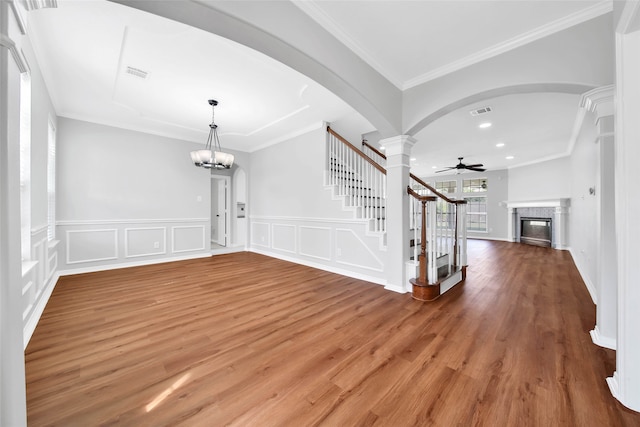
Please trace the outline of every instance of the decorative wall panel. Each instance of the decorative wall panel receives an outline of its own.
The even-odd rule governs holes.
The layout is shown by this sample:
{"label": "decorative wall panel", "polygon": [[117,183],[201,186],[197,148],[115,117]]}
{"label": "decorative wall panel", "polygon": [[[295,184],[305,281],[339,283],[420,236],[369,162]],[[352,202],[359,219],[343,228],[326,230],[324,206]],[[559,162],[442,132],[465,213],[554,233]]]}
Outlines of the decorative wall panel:
{"label": "decorative wall panel", "polygon": [[67,264],[72,264],[99,261],[118,259],[118,238],[116,229],[102,229],[100,230],[89,230],[67,231],[66,236],[67,260]]}
{"label": "decorative wall panel", "polygon": [[125,257],[128,258],[155,255],[166,254],[166,227],[140,227],[138,228],[127,228],[124,230],[125,252]]}

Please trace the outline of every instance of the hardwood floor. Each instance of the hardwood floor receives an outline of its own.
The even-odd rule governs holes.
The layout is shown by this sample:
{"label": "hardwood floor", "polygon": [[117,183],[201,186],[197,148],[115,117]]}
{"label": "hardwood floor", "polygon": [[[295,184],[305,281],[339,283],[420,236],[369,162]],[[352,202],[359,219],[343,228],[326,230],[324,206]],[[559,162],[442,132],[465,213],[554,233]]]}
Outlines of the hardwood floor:
{"label": "hardwood floor", "polygon": [[612,397],[604,380],[614,372],[615,352],[594,346],[588,333],[595,323],[595,309],[568,252],[504,242],[469,241],[470,256],[466,282],[430,304],[416,301],[409,295],[385,291],[381,286],[251,253],[236,253],[204,259],[61,277],[26,351],[28,422],[30,426],[175,426],[370,426],[640,426],[640,414],[627,410]]}

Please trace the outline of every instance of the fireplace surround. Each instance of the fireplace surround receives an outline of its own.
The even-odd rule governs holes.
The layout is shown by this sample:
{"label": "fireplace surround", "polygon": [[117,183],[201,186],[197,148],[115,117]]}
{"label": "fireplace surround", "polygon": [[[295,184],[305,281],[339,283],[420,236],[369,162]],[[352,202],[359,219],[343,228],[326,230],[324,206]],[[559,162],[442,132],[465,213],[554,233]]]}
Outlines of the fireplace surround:
{"label": "fireplace surround", "polygon": [[[568,249],[568,219],[570,203],[570,199],[566,198],[554,199],[531,201],[511,201],[505,202],[509,212],[508,217],[508,240],[514,242],[519,242],[550,247],[557,249]],[[535,225],[525,231],[524,240],[522,236],[523,220],[528,221],[533,221]],[[540,237],[536,235],[543,232],[548,233],[548,237]],[[534,236],[527,236],[530,232],[534,232]]]}

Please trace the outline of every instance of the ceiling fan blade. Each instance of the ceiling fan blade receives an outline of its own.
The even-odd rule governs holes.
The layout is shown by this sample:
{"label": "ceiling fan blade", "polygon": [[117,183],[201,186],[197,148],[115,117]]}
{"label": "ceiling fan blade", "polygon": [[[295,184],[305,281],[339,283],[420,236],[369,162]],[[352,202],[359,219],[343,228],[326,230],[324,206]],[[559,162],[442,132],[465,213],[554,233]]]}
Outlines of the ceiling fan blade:
{"label": "ceiling fan blade", "polygon": [[456,169],[456,167],[450,167],[434,172],[437,173],[448,171],[454,169]]}
{"label": "ceiling fan blade", "polygon": [[482,167],[484,165],[482,164],[474,164],[470,165],[465,165],[466,169],[467,168]]}
{"label": "ceiling fan blade", "polygon": [[473,171],[482,172],[486,171],[486,169],[482,168],[471,167],[467,166],[466,169],[469,170]]}

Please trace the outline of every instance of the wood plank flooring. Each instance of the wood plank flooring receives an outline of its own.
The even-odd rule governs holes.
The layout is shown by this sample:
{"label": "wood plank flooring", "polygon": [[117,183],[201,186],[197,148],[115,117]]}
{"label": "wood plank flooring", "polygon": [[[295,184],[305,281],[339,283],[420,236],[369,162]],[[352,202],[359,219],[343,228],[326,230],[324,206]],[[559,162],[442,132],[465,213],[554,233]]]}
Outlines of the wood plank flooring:
{"label": "wood plank flooring", "polygon": [[220,255],[211,258],[61,277],[26,351],[28,426],[34,426],[332,426],[640,426],[640,415],[624,408],[609,393],[605,380],[615,370],[615,352],[592,345],[588,332],[595,323],[595,309],[568,252],[504,242],[469,241],[470,256],[466,282],[432,303],[422,303],[369,283],[251,253]]}

